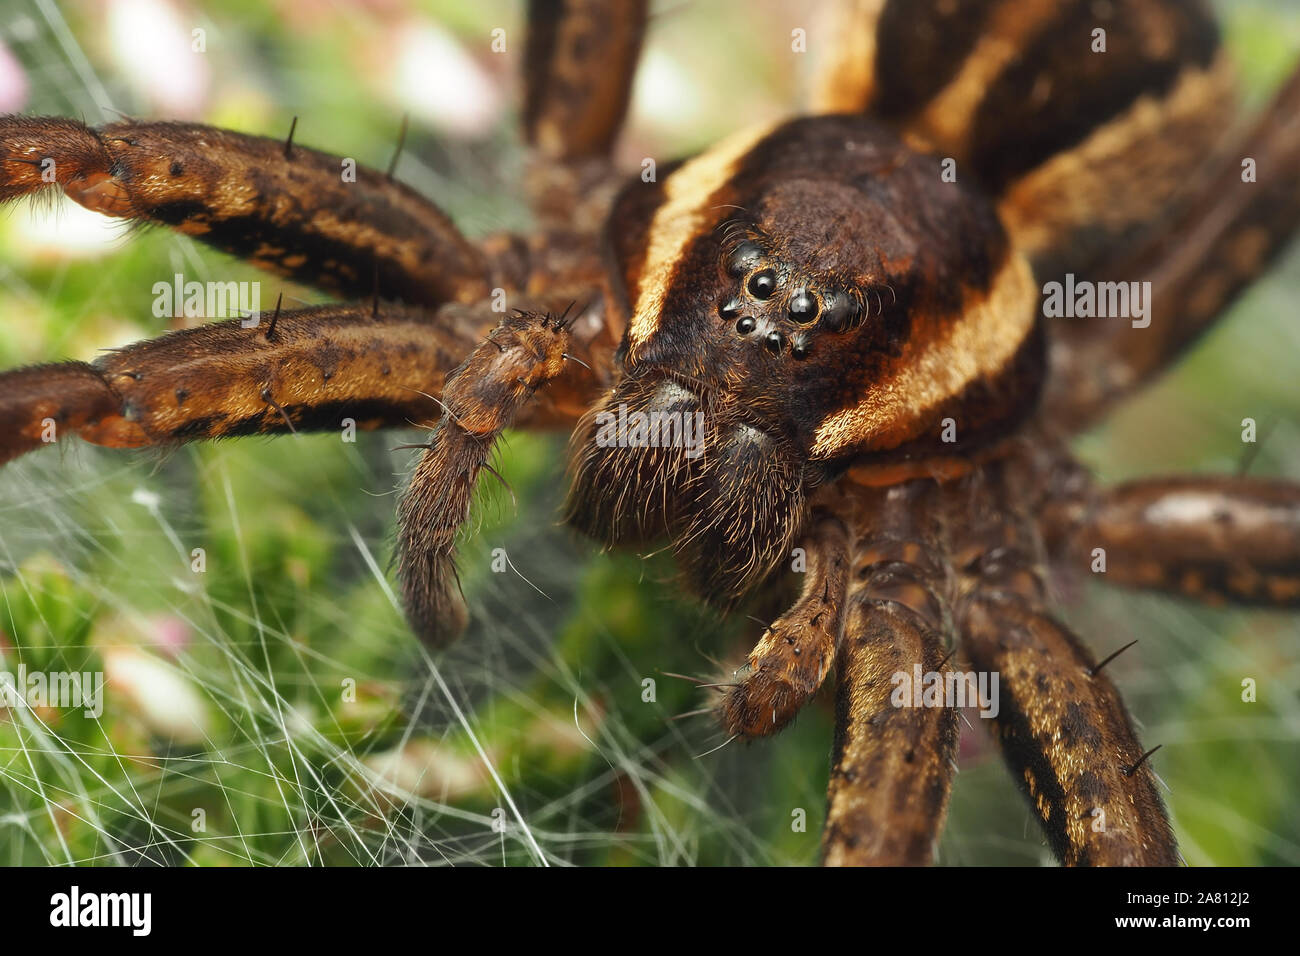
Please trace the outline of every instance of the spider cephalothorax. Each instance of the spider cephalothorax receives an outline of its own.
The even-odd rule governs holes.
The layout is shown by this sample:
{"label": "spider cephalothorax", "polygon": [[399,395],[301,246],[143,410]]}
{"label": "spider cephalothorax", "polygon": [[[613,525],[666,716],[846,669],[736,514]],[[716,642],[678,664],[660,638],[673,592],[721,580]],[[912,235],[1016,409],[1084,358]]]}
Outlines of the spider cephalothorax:
{"label": "spider cephalothorax", "polygon": [[[73,434],[117,448],[308,428],[431,426],[399,509],[397,568],[412,629],[431,646],[450,640],[466,623],[452,547],[496,438],[511,425],[573,425],[568,522],[608,545],[670,543],[689,587],[724,608],[795,570],[800,597],[760,635],[712,710],[733,737],[758,738],[783,729],[836,671],[836,726],[824,843],[827,863],[920,863],[930,859],[953,779],[959,702],[945,692],[914,707],[891,697],[892,675],[942,671],[951,660],[1001,678],[988,712],[1003,752],[1059,857],[1067,863],[1171,864],[1179,857],[1148,760],[1105,668],[1056,617],[1048,566],[1109,550],[1108,581],[1210,599],[1300,605],[1300,487],[1245,478],[1155,479],[1098,489],[1064,441],[1173,360],[1280,251],[1300,219],[1300,72],[1250,128],[1225,133],[1236,103],[1214,23],[1199,1],[847,0],[819,58],[818,114],[742,131],[695,156],[629,181],[611,163],[646,22],[645,0],[533,0],[524,76],[534,233],[467,240],[438,208],[384,173],[360,167],[341,179],[339,158],[284,142],[185,124],[0,117],[0,200],[55,186],[90,209],[170,227],[352,301],[283,313],[250,327],[237,319],[173,333],[96,359],[15,370],[0,376],[0,461]],[[1085,282],[1147,282],[1149,313],[1063,328],[1044,319],[1037,290],[1067,272]]]}
{"label": "spider cephalothorax", "polygon": [[[867,117],[807,118],[742,134],[671,171],[648,199],[643,184],[630,185],[614,204],[608,227],[618,260],[615,308],[628,318],[616,384],[579,434],[579,461],[569,507],[572,522],[611,544],[671,536],[690,583],[709,597],[737,597],[773,570],[802,524],[806,497],[853,461],[917,459],[959,446],[968,455],[1007,431],[1031,408],[1042,378],[1042,356],[1030,267],[1011,247],[988,199],[955,183],[936,190],[937,161],[909,149],[889,130]],[[601,441],[599,420],[626,413],[700,413],[706,429],[702,455],[625,440]]]}

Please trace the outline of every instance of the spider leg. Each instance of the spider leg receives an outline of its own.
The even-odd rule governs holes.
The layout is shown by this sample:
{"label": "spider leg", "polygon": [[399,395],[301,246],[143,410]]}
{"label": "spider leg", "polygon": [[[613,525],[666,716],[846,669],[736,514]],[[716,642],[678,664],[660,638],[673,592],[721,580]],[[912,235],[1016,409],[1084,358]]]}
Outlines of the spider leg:
{"label": "spider leg", "polygon": [[594,234],[602,225],[613,191],[622,180],[610,160],[610,151],[623,124],[646,26],[648,0],[530,0],[528,8],[528,37],[524,68],[525,98],[523,117],[526,136],[535,153],[527,172],[527,184],[534,208],[544,223]]}
{"label": "spider leg", "polygon": [[416,467],[398,508],[397,567],[408,620],[415,634],[429,646],[443,646],[463,630],[467,618],[454,561],[454,538],[469,514],[474,487],[498,437],[538,388],[557,377],[565,366],[569,332],[565,319],[546,314],[521,312],[503,320],[447,380],[441,403],[444,413]]}
{"label": "spider leg", "polygon": [[436,400],[445,376],[473,346],[483,320],[467,307],[448,305],[436,314],[395,304],[365,302],[286,311],[249,329],[236,319],[186,329],[110,351],[92,363],[66,362],[0,372],[0,463],[74,433],[93,443],[114,447],[138,447],[218,437],[344,428],[351,419],[357,428],[400,427],[437,418]]}
{"label": "spider leg", "polygon": [[991,466],[951,498],[959,590],[956,619],[963,649],[976,671],[998,677],[989,715],[1006,762],[1026,793],[1054,852],[1067,865],[1176,865],[1179,861],[1175,841],[1151,770],[1116,689],[1078,638],[1049,613],[1038,542],[1000,466]]}
{"label": "spider leg", "polygon": [[1096,560],[1096,547],[1104,550],[1106,582],[1133,587],[1165,590],[1212,602],[1230,601],[1273,606],[1300,606],[1300,485],[1285,481],[1223,476],[1219,477],[1186,477],[1140,480],[1096,492],[1069,515],[1071,525],[1053,532],[1066,539],[1072,561],[1090,564]]}
{"label": "spider leg", "polygon": [[826,865],[917,865],[929,863],[945,817],[958,740],[957,713],[942,691],[923,707],[901,688],[910,687],[915,675],[940,671],[945,659],[947,567],[933,522],[925,517],[936,493],[933,482],[919,481],[861,495],[866,507],[858,526],[870,523],[855,547],[844,631],[837,659],[836,727],[823,849]]}
{"label": "spider leg", "polygon": [[802,542],[807,564],[801,595],[795,605],[768,627],[735,678],[736,684],[729,689],[719,707],[727,734],[750,738],[774,734],[786,726],[819,689],[832,666],[840,633],[849,566],[848,533],[838,518],[823,516],[815,520]]}
{"label": "spider leg", "polygon": [[[1213,174],[1205,176],[1178,216],[1155,231],[1157,236],[1088,271],[1093,275],[1109,278],[1124,276],[1149,283],[1147,326],[1128,320],[1081,320],[1069,325],[1064,319],[1053,328],[1052,370],[1043,405],[1048,418],[1068,428],[1078,429],[1093,421],[1116,401],[1166,367],[1220,317],[1231,302],[1283,250],[1300,225],[1300,71],[1295,70],[1248,135],[1221,158]],[[1252,159],[1258,181],[1243,180],[1243,162]]]}
{"label": "spider leg", "polygon": [[524,125],[528,141],[550,159],[564,161],[608,154],[625,116],[645,28],[648,0],[529,0],[525,77]]}
{"label": "spider leg", "polygon": [[94,128],[66,118],[0,116],[0,202],[56,185],[84,207],[108,215],[168,226],[277,274],[354,299],[376,294],[425,305],[478,300],[490,290],[488,260],[435,205],[384,173],[292,143],[189,123],[124,121]]}

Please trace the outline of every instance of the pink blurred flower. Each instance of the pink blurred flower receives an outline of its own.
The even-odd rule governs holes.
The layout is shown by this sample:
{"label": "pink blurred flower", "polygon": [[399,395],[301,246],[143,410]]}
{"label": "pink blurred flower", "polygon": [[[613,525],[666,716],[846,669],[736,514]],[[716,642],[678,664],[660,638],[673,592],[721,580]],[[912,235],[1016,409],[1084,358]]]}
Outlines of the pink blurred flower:
{"label": "pink blurred flower", "polygon": [[18,60],[0,39],[0,113],[15,112],[21,111],[26,104],[29,88],[26,74]]}

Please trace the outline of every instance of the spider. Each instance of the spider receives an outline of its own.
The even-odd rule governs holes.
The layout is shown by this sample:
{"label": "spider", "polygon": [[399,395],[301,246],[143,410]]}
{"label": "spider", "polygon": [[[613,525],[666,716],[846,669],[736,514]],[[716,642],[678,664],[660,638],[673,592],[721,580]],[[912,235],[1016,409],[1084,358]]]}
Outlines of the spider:
{"label": "spider", "polygon": [[[670,546],[687,588],[723,612],[799,573],[799,598],[771,623],[710,708],[732,739],[779,733],[834,675],[836,723],[823,850],[827,864],[925,864],[945,818],[958,734],[958,680],[899,695],[903,677],[967,672],[997,678],[986,705],[1004,756],[1064,864],[1175,864],[1179,857],[1150,763],[1104,666],[1054,614],[1049,569],[1105,557],[1109,583],[1280,607],[1300,604],[1300,486],[1243,477],[1154,479],[1098,488],[1069,452],[1068,438],[1170,364],[1272,260],[1300,222],[1300,71],[1249,126],[1224,138],[1237,104],[1214,22],[1198,2],[863,0],[844,3],[810,114],[743,130],[695,156],[630,177],[611,162],[646,27],[646,0],[532,0],[526,60],[524,121],[537,230],[469,242],[437,207],[393,177],[296,144],[186,123],[123,120],[93,129],[73,119],[0,117],[0,201],[54,187],[101,214],[170,227],[277,274],[335,293],[340,303],[179,330],[102,356],[0,374],[0,462],[70,436],[118,449],[287,431],[430,426],[398,510],[397,575],[412,631],[429,646],[445,646],[467,623],[453,547],[497,438],[508,427],[573,427],[566,522],[609,547]],[[1081,323],[1053,321],[1053,282],[1081,315],[1104,313]]]}

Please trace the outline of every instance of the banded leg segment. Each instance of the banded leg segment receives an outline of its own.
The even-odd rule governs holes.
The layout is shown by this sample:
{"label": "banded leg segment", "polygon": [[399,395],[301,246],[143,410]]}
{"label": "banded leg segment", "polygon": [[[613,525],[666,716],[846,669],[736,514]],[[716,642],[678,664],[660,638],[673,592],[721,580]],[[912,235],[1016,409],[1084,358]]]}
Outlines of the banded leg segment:
{"label": "banded leg segment", "polygon": [[168,226],[277,274],[351,298],[375,295],[431,306],[447,301],[472,302],[486,295],[490,287],[486,259],[437,208],[413,190],[376,171],[347,160],[290,143],[189,123],[124,121],[93,129],[75,121],[60,118],[0,116],[0,200],[14,199],[57,183],[69,197],[95,212]]}
{"label": "banded leg segment", "polygon": [[965,652],[975,670],[999,674],[998,712],[993,721],[1005,760],[1027,795],[1055,854],[1067,865],[1173,866],[1179,863],[1175,840],[1152,774],[1117,691],[1084,646],[1067,628],[1019,595],[979,588],[961,607],[959,622]]}
{"label": "banded leg segment", "polygon": [[1067,865],[1177,865],[1176,845],[1155,781],[1118,692],[1080,641],[1047,611],[1047,594],[1042,575],[1041,549],[1028,520],[1016,503],[1017,492],[1002,468],[994,466],[950,495],[951,523],[955,533],[954,556],[961,571],[956,619],[964,653],[976,671],[998,676],[997,713],[991,720],[1005,759],[1039,819],[1053,851]]}
{"label": "banded leg segment", "polygon": [[915,482],[881,491],[863,492],[864,518],[872,528],[856,545],[844,629],[837,660],[836,728],[823,848],[825,865],[922,865],[930,862],[946,813],[958,742],[957,712],[946,699],[917,705],[912,695],[899,692],[901,674],[911,682],[918,666],[922,674],[939,671],[947,655],[944,646],[947,569],[933,523],[926,515],[936,490],[931,482]]}
{"label": "banded leg segment", "polygon": [[1094,548],[1105,549],[1106,569],[1103,580],[1131,587],[1161,589],[1216,603],[1226,601],[1275,606],[1300,606],[1300,484],[1240,477],[1181,477],[1131,482],[1097,493],[1078,527],[1068,535],[1076,561],[1089,561]]}
{"label": "banded leg segment", "polygon": [[69,362],[0,372],[0,464],[45,443],[76,434],[93,443],[114,447],[137,447],[201,439],[302,430],[334,430],[350,417],[358,428],[397,427],[435,420],[439,410],[433,398],[441,391],[444,377],[472,347],[484,319],[464,306],[446,306],[437,315],[387,303],[361,303],[305,309],[262,318],[258,327],[246,328],[236,319],[178,331],[107,353],[93,363]]}

